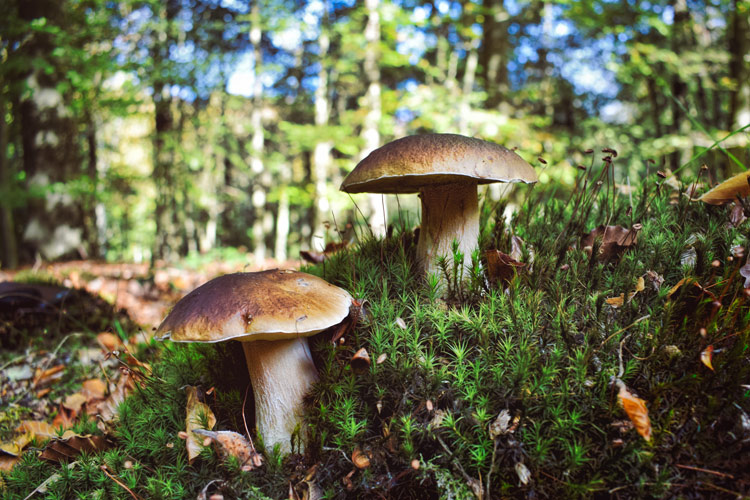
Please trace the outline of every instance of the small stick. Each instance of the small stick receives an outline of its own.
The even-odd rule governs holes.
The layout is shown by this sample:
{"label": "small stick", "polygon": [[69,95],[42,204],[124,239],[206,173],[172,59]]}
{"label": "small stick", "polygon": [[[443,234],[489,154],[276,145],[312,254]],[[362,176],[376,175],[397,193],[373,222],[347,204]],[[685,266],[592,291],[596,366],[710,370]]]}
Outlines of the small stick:
{"label": "small stick", "polygon": [[732,475],[725,473],[708,469],[687,465],[680,464],[676,464],[676,467],[689,470],[711,474],[724,478],[735,479]]}
{"label": "small stick", "polygon": [[604,347],[605,344],[614,337],[639,323],[644,320],[650,318],[650,315],[645,315],[632,323],[626,326],[615,332],[608,337],[602,342],[597,350],[599,350]]}
{"label": "small stick", "polygon": [[123,483],[108,472],[106,465],[101,465],[100,468],[105,474],[117,484],[123,488],[136,500],[143,500]]}

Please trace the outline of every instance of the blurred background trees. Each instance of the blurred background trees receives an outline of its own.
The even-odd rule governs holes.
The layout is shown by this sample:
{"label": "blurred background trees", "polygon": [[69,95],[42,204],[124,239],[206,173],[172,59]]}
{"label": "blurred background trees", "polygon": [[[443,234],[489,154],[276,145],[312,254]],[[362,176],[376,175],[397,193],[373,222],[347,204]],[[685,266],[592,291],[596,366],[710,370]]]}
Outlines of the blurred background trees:
{"label": "blurred background trees", "polygon": [[[570,186],[583,149],[607,147],[617,148],[619,181],[637,183],[648,157],[656,160],[660,168],[695,172],[704,161],[714,177],[750,165],[747,146],[750,129],[750,2],[743,0],[584,1],[580,0],[342,1],[125,0],[1,0],[0,52],[0,262],[4,268],[35,260],[88,257],[149,262],[240,246],[260,263],[266,258],[296,258],[300,249],[321,248],[328,241],[354,237],[366,221],[380,234],[385,220],[398,220],[398,211],[416,207],[416,197],[351,197],[338,193],[338,184],[364,154],[396,137],[422,132],[456,132],[511,146],[539,169],[542,181]],[[721,139],[723,151],[706,149]]]}

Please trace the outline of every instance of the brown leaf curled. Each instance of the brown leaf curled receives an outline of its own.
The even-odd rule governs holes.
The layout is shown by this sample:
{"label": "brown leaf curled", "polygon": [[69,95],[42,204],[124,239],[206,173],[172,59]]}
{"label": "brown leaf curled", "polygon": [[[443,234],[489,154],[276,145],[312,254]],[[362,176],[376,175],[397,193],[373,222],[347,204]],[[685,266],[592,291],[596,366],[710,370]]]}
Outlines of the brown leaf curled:
{"label": "brown leaf curled", "polygon": [[646,441],[650,441],[652,430],[647,408],[644,400],[634,396],[627,389],[624,384],[620,382],[618,397],[626,413],[633,424],[636,430]]}

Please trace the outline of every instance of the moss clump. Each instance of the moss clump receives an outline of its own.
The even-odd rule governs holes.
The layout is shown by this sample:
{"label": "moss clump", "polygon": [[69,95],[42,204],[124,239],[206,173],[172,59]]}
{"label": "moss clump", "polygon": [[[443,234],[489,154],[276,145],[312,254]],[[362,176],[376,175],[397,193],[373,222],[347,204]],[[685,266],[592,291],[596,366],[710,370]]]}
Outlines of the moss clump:
{"label": "moss clump", "polygon": [[[450,287],[448,300],[441,300],[436,279],[418,279],[415,266],[415,235],[404,227],[383,241],[369,240],[307,270],[343,287],[365,302],[367,315],[334,347],[324,333],[313,345],[321,379],[310,396],[305,424],[312,439],[305,456],[280,457],[269,451],[263,468],[243,473],[235,462],[221,462],[209,448],[190,466],[177,433],[184,428],[185,384],[216,388],[209,403],[220,421],[216,427],[241,431],[246,374],[241,356],[230,346],[165,345],[149,379],[121,409],[116,448],[84,460],[54,485],[48,496],[80,495],[125,498],[129,495],[101,472],[102,464],[142,498],[194,498],[212,479],[226,498],[287,497],[290,483],[299,491],[316,487],[328,498],[464,498],[482,491],[486,498],[536,496],[556,498],[621,495],[628,497],[693,497],[749,493],[750,415],[750,304],[739,271],[746,258],[731,255],[737,245],[748,248],[747,228],[729,225],[729,208],[690,203],[684,195],[672,196],[654,174],[633,197],[617,196],[609,182],[609,161],[587,179],[583,172],[574,190],[563,195],[538,187],[508,225],[500,217],[504,207],[483,208],[481,248],[509,252],[513,235],[523,239],[521,259],[528,265],[503,287],[488,280],[480,251],[473,257],[468,281],[457,279],[465,273],[444,262],[441,268]],[[636,243],[601,259],[599,251],[605,243],[596,239],[587,253],[580,240],[596,226],[641,224]],[[7,498],[21,498],[58,468],[29,456],[5,478]],[[633,430],[618,400],[612,377],[618,377],[647,404],[653,431],[650,443]],[[355,370],[348,360],[363,346],[374,360],[368,368]],[[645,287],[617,308],[605,299],[631,293],[642,276]],[[355,449],[367,454],[371,464],[360,470],[350,462]],[[712,370],[700,361],[708,346],[713,346]],[[493,426],[500,413],[507,411],[507,425]],[[686,284],[669,293],[685,277],[700,285]],[[253,410],[244,408],[250,427]]]}

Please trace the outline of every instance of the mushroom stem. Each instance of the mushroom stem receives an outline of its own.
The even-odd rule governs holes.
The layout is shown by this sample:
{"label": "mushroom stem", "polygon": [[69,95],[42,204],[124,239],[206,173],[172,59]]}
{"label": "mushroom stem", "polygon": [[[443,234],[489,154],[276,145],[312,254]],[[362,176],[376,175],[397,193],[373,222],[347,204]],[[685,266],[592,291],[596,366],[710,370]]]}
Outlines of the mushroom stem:
{"label": "mushroom stem", "polygon": [[479,226],[479,218],[477,188],[477,182],[466,182],[458,184],[451,184],[422,188],[420,195],[422,206],[422,219],[417,250],[417,259],[424,274],[441,273],[436,263],[437,257],[447,257],[450,263],[452,259],[452,245],[454,240],[458,241],[458,249],[463,255],[463,275],[467,276],[471,265],[471,254],[478,246]]}
{"label": "mushroom stem", "polygon": [[275,445],[279,445],[282,453],[290,453],[292,435],[299,426],[300,433],[300,452],[304,450],[305,434],[301,428],[303,409],[303,398],[314,382],[318,380],[318,373],[313,363],[307,339],[302,337],[287,340],[242,342],[255,399],[256,426],[267,450],[271,450]]}

